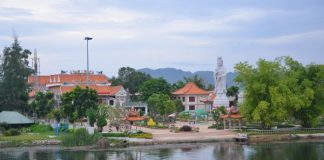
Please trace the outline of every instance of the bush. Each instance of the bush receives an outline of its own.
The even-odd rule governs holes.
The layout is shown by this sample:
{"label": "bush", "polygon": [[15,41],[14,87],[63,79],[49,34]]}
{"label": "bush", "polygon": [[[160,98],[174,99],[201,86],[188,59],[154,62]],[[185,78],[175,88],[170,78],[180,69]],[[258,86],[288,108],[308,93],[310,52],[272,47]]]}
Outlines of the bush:
{"label": "bush", "polygon": [[127,133],[119,132],[112,132],[108,133],[102,133],[101,135],[104,137],[126,137],[129,135]]}
{"label": "bush", "polygon": [[20,133],[18,129],[17,129],[12,128],[8,130],[3,133],[5,137],[6,136],[13,136],[20,135]]}
{"label": "bush", "polygon": [[107,121],[105,117],[103,116],[99,116],[98,120],[97,121],[97,126],[99,127],[103,127],[107,125]]}
{"label": "bush", "polygon": [[93,127],[95,122],[96,122],[96,115],[97,111],[95,109],[91,108],[89,109],[87,109],[86,113],[90,126]]}
{"label": "bush", "polygon": [[4,127],[0,126],[0,133],[4,133],[6,129]]}
{"label": "bush", "polygon": [[50,125],[46,125],[37,124],[33,125],[25,129],[24,130],[24,131],[29,132],[39,133],[43,133],[53,131],[53,129]]}
{"label": "bush", "polygon": [[127,136],[130,138],[139,138],[152,139],[153,137],[154,136],[150,133],[146,133],[142,132],[144,133],[140,133],[130,134]]}
{"label": "bush", "polygon": [[188,132],[192,131],[192,127],[188,126],[189,125],[185,125],[181,127],[180,130],[181,131]]}
{"label": "bush", "polygon": [[219,123],[221,124],[213,124],[213,125],[208,127],[208,129],[215,129],[220,130],[224,129],[223,123]]}
{"label": "bush", "polygon": [[68,131],[70,132],[66,134],[61,137],[62,141],[62,145],[65,146],[71,147],[72,146],[79,146],[90,145],[94,144],[102,137],[100,134],[96,133],[92,135],[88,134],[88,133],[85,128],[81,128],[79,129],[75,129]]}

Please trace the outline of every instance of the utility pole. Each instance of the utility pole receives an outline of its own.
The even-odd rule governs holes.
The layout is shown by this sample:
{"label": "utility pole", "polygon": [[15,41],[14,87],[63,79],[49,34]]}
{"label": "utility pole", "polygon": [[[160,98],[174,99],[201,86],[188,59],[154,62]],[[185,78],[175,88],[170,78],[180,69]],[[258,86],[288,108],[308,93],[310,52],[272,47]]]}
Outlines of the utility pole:
{"label": "utility pole", "polygon": [[86,85],[89,86],[89,54],[88,51],[89,53],[88,48],[88,41],[94,39],[91,37],[85,37],[85,39],[87,42],[87,80]]}

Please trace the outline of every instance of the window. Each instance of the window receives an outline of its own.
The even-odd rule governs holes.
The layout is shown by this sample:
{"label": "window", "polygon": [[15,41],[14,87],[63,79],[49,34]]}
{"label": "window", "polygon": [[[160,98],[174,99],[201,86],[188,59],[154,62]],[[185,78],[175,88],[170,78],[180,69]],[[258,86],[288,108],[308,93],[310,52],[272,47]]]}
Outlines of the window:
{"label": "window", "polygon": [[195,110],[195,106],[194,105],[190,105],[189,108],[189,110]]}
{"label": "window", "polygon": [[189,97],[189,102],[195,102],[195,97]]}
{"label": "window", "polygon": [[110,100],[109,103],[109,105],[113,106],[114,105],[114,101],[112,100]]}
{"label": "window", "polygon": [[185,102],[185,97],[182,97],[182,101]]}

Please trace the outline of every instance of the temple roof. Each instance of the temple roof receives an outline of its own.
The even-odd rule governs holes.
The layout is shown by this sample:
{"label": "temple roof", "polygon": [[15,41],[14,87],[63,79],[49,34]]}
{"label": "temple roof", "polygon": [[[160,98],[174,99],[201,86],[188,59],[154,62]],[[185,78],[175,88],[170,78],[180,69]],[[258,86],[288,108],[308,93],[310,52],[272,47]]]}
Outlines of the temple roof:
{"label": "temple roof", "polygon": [[208,95],[209,93],[209,92],[205,90],[198,87],[195,83],[191,82],[188,83],[183,87],[176,91],[171,94],[176,95],[183,95],[188,94],[192,95],[199,94]]}

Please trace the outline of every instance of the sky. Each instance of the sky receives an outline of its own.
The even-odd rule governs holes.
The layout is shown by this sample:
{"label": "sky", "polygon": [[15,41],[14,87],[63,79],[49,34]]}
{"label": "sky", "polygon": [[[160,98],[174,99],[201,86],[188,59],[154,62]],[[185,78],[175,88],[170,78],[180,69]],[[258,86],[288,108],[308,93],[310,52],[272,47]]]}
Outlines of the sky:
{"label": "sky", "polygon": [[136,69],[145,68],[151,68],[155,69],[169,67],[181,69],[187,71],[215,70],[217,63],[217,57],[222,57],[228,71],[234,71],[234,65],[242,61],[247,61],[251,64],[255,64],[260,58],[270,60],[280,56],[290,56],[306,65],[310,63],[324,64],[324,0],[318,0],[233,0],[136,0],[50,0],[0,0],[0,49],[12,45],[14,32],[18,36],[21,46],[32,51],[36,48],[40,61],[41,74],[53,74],[58,73],[62,70],[86,70],[86,45],[85,36],[93,37],[93,40],[89,41],[89,52],[90,70],[102,71],[109,77],[116,75],[120,67],[129,66]]}

